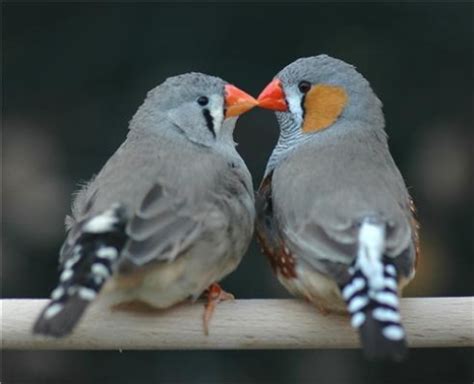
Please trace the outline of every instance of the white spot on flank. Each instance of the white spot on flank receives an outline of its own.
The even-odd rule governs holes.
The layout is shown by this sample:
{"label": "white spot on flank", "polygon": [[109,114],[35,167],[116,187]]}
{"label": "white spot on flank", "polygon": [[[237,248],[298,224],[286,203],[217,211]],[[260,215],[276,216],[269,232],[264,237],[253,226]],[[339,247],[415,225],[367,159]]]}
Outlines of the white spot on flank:
{"label": "white spot on flank", "polygon": [[363,222],[359,231],[359,238],[358,236],[359,245],[357,259],[356,263],[360,268],[363,274],[367,277],[369,287],[376,290],[383,288],[383,264],[381,260],[385,247],[385,228],[383,225],[375,224],[368,222]]}
{"label": "white spot on flank", "polygon": [[56,303],[47,308],[44,314],[44,317],[47,319],[54,317],[56,315],[63,309],[63,305],[58,303]]}
{"label": "white spot on flank", "polygon": [[405,334],[404,330],[399,326],[393,325],[392,325],[385,327],[382,331],[383,335],[387,338],[391,340],[401,340],[404,338]]}
{"label": "white spot on flank", "polygon": [[63,287],[60,286],[53,290],[51,294],[51,299],[53,300],[57,300],[64,295],[65,291]]}
{"label": "white spot on flank", "polygon": [[394,293],[386,292],[378,292],[374,295],[374,299],[378,302],[382,304],[384,304],[397,308],[398,306],[398,297]]}
{"label": "white spot on flank", "polygon": [[117,250],[113,247],[101,247],[97,252],[97,257],[107,259],[112,260],[116,258],[118,254]]}
{"label": "white spot on flank", "polygon": [[89,288],[85,288],[83,287],[79,289],[78,294],[81,299],[90,301],[93,300],[96,296],[96,292],[93,290]]}
{"label": "white spot on flank", "polygon": [[350,302],[348,306],[348,308],[349,312],[353,313],[358,311],[366,305],[368,304],[368,300],[366,297],[356,296]]}
{"label": "white spot on flank", "polygon": [[102,214],[94,217],[87,222],[83,228],[83,232],[96,233],[101,233],[109,231],[113,228],[113,225],[117,223],[117,219],[114,215],[113,211],[107,211]]}
{"label": "white spot on flank", "polygon": [[60,281],[63,282],[70,279],[73,275],[73,271],[70,269],[66,269],[61,273],[60,277]]}
{"label": "white spot on flank", "polygon": [[352,316],[351,323],[352,327],[357,328],[358,328],[364,323],[365,319],[366,318],[364,313],[358,312]]}
{"label": "white spot on flank", "polygon": [[383,308],[375,308],[372,313],[373,316],[376,320],[383,321],[400,322],[401,318],[399,313],[395,311],[389,309]]}
{"label": "white spot on flank", "polygon": [[363,278],[359,277],[354,279],[351,283],[345,286],[342,292],[343,297],[346,301],[347,300],[356,292],[360,290],[365,287],[365,282]]}
{"label": "white spot on flank", "polygon": [[385,267],[385,271],[389,274],[395,277],[396,275],[396,270],[394,266],[392,265],[386,265]]}
{"label": "white spot on flank", "polygon": [[92,273],[99,276],[106,278],[109,277],[109,272],[108,270],[103,264],[99,263],[94,263],[91,268]]}

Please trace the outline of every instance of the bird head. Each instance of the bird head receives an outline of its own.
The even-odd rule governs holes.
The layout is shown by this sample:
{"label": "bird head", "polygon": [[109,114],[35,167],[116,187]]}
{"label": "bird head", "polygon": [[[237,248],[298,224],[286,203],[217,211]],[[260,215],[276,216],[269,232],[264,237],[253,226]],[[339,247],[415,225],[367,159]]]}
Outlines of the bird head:
{"label": "bird head", "polygon": [[[238,116],[246,112],[257,105],[257,101],[251,96],[233,85],[226,82],[220,78],[199,73],[187,73],[169,78],[160,85],[149,92],[145,101],[134,117],[132,126],[147,125],[147,129],[177,129],[192,141],[205,146],[212,146],[222,141],[232,141],[232,133]],[[172,128],[167,124],[157,123],[164,120],[172,123]]]}
{"label": "bird head", "polygon": [[353,66],[342,61],[325,55],[316,56],[298,59],[281,70],[259,95],[258,100],[260,107],[277,111],[277,117],[280,123],[281,135],[288,136],[302,136],[314,134],[333,126],[343,120],[351,122],[360,121],[378,124],[383,121],[381,109],[381,103],[372,90],[368,82]]}

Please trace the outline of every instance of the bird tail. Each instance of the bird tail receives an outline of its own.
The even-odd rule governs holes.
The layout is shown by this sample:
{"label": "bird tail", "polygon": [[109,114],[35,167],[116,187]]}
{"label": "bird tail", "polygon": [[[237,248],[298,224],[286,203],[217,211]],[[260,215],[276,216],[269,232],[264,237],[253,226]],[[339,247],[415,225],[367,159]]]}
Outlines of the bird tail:
{"label": "bird tail", "polygon": [[387,257],[383,257],[385,246],[385,225],[373,219],[362,222],[359,234],[358,254],[353,265],[349,268],[350,278],[346,284],[341,287],[343,297],[346,302],[351,318],[351,325],[358,330],[365,355],[372,360],[386,360],[399,361],[403,359],[407,352],[405,333],[400,316],[397,277],[397,271],[394,265]]}
{"label": "bird tail", "polygon": [[77,235],[72,243],[65,243],[62,250],[63,262],[58,286],[53,290],[50,301],[41,313],[33,327],[33,333],[56,337],[63,337],[71,332],[82,316],[87,307],[95,298],[108,278],[111,276],[126,239],[125,228],[125,221],[119,209],[113,208],[77,224],[77,228],[72,229]]}

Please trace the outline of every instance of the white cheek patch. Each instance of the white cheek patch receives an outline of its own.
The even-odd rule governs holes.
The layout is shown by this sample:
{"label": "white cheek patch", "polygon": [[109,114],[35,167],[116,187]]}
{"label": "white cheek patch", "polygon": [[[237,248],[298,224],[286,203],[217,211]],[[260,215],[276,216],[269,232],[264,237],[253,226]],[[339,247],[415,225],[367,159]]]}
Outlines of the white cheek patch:
{"label": "white cheek patch", "polygon": [[211,115],[213,119],[214,130],[217,136],[221,128],[224,120],[224,102],[222,98],[217,95],[214,95],[210,97],[208,108]]}
{"label": "white cheek patch", "polygon": [[294,92],[290,91],[287,95],[287,100],[289,109],[293,116],[294,116],[296,125],[299,127],[302,125],[303,121],[303,110],[301,106],[301,99],[302,101],[301,95],[298,94]]}

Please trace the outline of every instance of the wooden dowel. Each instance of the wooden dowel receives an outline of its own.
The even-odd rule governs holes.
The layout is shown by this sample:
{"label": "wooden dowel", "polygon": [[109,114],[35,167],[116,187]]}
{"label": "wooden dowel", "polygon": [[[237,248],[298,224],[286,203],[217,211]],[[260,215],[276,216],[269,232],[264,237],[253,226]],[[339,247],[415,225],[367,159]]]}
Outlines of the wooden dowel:
{"label": "wooden dowel", "polygon": [[[211,321],[209,336],[204,336],[202,324],[203,302],[183,304],[167,310],[150,313],[112,310],[99,304],[91,306],[73,334],[62,340],[32,335],[31,330],[33,323],[47,300],[6,299],[0,301],[1,313],[2,348],[27,350],[44,349],[90,350],[165,349],[296,349],[319,348],[356,348],[359,344],[356,333],[350,326],[347,317],[336,315],[322,315],[310,304],[297,300],[266,299],[238,300],[219,304]],[[474,347],[474,297],[461,297],[456,298],[407,298],[401,300],[401,311],[410,347]]]}

